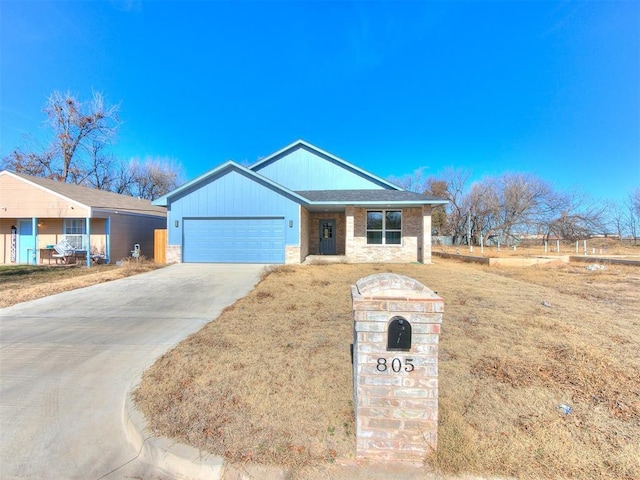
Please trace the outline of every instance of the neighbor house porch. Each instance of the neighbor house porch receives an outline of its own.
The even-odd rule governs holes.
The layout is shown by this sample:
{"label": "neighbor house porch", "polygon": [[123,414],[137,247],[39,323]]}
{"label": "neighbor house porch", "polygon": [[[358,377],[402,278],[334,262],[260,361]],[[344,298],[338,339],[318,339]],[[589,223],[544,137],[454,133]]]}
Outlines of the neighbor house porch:
{"label": "neighbor house porch", "polygon": [[80,262],[89,265],[92,261],[109,262],[109,218],[32,218],[0,218],[0,264],[34,264],[73,263]]}

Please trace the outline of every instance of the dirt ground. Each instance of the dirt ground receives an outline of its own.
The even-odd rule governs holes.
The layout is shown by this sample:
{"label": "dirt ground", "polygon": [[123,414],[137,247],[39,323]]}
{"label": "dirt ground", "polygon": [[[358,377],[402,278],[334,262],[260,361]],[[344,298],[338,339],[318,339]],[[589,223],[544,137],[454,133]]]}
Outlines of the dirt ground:
{"label": "dirt ground", "polygon": [[[293,478],[303,478],[312,471],[352,462],[355,445],[350,349],[352,334],[350,286],[366,275],[389,271],[415,278],[444,298],[445,310],[440,345],[439,449],[425,461],[424,472],[452,475],[491,475],[529,479],[640,479],[640,279],[640,267],[610,265],[593,271],[584,264],[553,264],[522,268],[488,267],[435,258],[433,265],[344,265],[284,266],[271,270],[253,292],[223,312],[221,316],[162,357],[145,374],[134,398],[156,432],[226,458],[238,466],[250,463],[290,467]],[[558,405],[571,406],[567,414]]]}

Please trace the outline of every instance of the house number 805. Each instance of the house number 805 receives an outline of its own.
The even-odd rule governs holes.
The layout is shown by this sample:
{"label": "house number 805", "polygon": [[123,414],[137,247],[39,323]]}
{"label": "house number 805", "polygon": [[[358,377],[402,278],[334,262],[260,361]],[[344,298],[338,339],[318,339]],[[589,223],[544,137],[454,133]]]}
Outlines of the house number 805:
{"label": "house number 805", "polygon": [[388,364],[388,360],[382,357],[377,359],[377,363],[376,368],[379,372],[384,372],[390,369],[395,373],[399,373],[403,370],[408,373],[415,369],[412,358],[405,359],[403,364],[402,359],[396,357],[391,360],[390,365]]}

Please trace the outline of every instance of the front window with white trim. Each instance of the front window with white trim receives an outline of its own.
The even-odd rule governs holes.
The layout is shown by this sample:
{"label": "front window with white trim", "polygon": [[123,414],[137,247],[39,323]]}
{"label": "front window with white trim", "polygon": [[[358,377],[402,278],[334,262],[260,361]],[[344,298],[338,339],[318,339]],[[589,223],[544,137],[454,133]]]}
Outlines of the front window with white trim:
{"label": "front window with white trim", "polygon": [[68,219],[64,219],[64,239],[72,245],[74,249],[79,250],[84,250],[84,242],[85,226],[86,224],[84,219]]}
{"label": "front window with white trim", "polygon": [[367,244],[390,245],[397,245],[401,244],[402,234],[402,210],[371,210],[367,212],[367,222],[366,226]]}

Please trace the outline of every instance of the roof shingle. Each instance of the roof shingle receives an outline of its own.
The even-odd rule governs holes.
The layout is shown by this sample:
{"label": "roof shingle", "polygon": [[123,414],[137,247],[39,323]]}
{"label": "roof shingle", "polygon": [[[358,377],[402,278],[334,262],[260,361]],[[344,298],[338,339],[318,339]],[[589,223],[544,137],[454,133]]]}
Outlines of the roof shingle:
{"label": "roof shingle", "polygon": [[73,184],[65,183],[45,178],[37,177],[21,173],[11,172],[14,175],[79,203],[95,209],[110,210],[148,215],[165,216],[167,212],[165,208],[152,205],[150,201],[129,196]]}
{"label": "roof shingle", "polygon": [[382,189],[374,189],[370,190],[328,190],[306,191],[296,191],[297,194],[307,199],[311,202],[346,203],[366,203],[371,202],[376,203],[380,202],[397,203],[424,203],[428,204],[439,203],[446,203],[446,200],[431,196],[422,195],[414,192]]}

